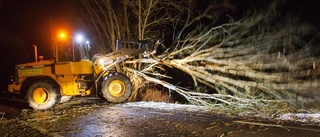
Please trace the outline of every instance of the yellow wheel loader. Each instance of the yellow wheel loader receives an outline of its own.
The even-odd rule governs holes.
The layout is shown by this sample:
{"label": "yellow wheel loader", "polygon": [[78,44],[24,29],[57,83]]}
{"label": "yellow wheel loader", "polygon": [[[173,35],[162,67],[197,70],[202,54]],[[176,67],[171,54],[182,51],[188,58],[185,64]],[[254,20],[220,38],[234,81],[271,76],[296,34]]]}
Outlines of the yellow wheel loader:
{"label": "yellow wheel loader", "polygon": [[[105,55],[98,54],[93,57],[92,60],[89,60],[88,53],[89,45],[80,46],[79,51],[81,56],[79,61],[74,61],[74,53],[71,61],[60,61],[57,46],[54,53],[55,59],[49,60],[43,60],[43,56],[37,57],[37,49],[35,45],[35,62],[16,65],[15,70],[15,75],[12,79],[12,83],[8,85],[8,91],[15,94],[19,94],[25,97],[26,102],[35,110],[46,110],[54,107],[59,103],[63,103],[69,101],[74,96],[88,96],[93,94],[112,103],[118,103],[126,101],[130,97],[132,88],[130,79],[125,74],[121,73],[121,68],[119,64],[125,60],[139,55],[141,53],[146,52],[148,44],[146,41],[125,41],[117,40],[116,45],[116,51]],[[139,48],[132,49],[128,48],[121,48],[123,43],[134,45]]]}

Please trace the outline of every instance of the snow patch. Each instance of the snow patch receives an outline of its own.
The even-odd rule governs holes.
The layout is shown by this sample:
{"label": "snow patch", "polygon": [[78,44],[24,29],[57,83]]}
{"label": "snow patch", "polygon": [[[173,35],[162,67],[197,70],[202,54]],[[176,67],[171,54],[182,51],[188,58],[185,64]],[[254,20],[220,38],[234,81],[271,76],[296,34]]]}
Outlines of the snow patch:
{"label": "snow patch", "polygon": [[295,121],[305,123],[320,123],[320,113],[311,114],[299,113],[296,113],[292,114],[284,114],[278,117],[277,119],[281,120],[290,121]]}
{"label": "snow patch", "polygon": [[[116,106],[129,107],[137,107],[151,109],[155,109],[169,111],[174,111],[172,110],[178,111],[197,112],[211,112],[213,111],[209,107],[192,105],[180,104],[176,104],[160,102],[131,102],[123,104],[119,104]],[[255,117],[275,119],[283,121],[301,122],[304,123],[320,124],[320,113],[306,114],[308,113],[288,113],[286,114],[281,114],[275,117],[271,118],[268,116],[264,114],[255,114]],[[239,114],[239,116],[243,116],[250,115],[250,112],[246,112],[248,113],[243,113]]]}
{"label": "snow patch", "polygon": [[120,106],[125,107],[136,107],[152,109],[164,110],[169,111],[176,110],[192,112],[209,112],[211,111],[207,108],[209,107],[201,106],[192,105],[180,104],[176,104],[160,102],[128,102],[130,103],[120,104],[119,104]]}

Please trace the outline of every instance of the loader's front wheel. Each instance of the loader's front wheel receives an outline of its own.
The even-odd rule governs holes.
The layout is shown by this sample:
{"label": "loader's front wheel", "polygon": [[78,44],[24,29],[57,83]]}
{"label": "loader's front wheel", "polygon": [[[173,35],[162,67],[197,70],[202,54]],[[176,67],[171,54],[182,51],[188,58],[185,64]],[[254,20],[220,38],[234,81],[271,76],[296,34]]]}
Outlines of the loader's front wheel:
{"label": "loader's front wheel", "polygon": [[52,108],[60,102],[61,96],[59,90],[59,88],[53,83],[49,81],[39,81],[34,83],[28,88],[26,96],[26,100],[30,107],[31,107],[36,110],[46,110]]}
{"label": "loader's front wheel", "polygon": [[105,80],[102,85],[101,95],[108,101],[114,103],[118,103],[126,101],[129,97],[130,97],[132,88],[130,80],[127,76],[121,73],[116,73],[118,72],[109,74]]}

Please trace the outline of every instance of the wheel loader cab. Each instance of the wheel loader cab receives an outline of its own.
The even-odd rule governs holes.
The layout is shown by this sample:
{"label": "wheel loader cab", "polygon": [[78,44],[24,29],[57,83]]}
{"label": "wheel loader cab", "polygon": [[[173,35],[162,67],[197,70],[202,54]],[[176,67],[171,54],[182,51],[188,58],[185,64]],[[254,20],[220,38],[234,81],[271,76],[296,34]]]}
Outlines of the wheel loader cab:
{"label": "wheel loader cab", "polygon": [[55,62],[53,67],[53,72],[55,76],[54,80],[57,82],[60,87],[61,93],[64,96],[73,96],[80,95],[85,96],[91,94],[89,83],[92,83],[90,79],[93,73],[92,64],[89,57],[90,45],[88,41],[84,43],[80,43],[70,42],[64,45],[60,43],[55,43]]}
{"label": "wheel loader cab", "polygon": [[92,63],[89,59],[90,44],[89,41],[77,43],[69,41],[61,42],[57,41],[54,43],[55,51],[55,61],[52,67],[52,72],[54,76],[52,80],[56,81],[60,88],[61,95],[66,96],[73,96],[80,95],[84,96],[86,95],[90,95],[90,91],[88,85],[90,83],[90,79],[93,73]]}

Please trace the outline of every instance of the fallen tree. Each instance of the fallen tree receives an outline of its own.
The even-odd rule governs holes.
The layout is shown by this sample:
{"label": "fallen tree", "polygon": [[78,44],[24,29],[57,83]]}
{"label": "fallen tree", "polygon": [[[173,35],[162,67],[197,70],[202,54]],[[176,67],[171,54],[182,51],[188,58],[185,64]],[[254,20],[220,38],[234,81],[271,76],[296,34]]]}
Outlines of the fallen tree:
{"label": "fallen tree", "polygon": [[[145,58],[127,61],[124,70],[130,75],[135,86],[133,98],[138,94],[138,89],[151,83],[159,84],[171,91],[175,91],[188,100],[192,104],[204,105],[208,106],[224,104],[240,107],[253,107],[259,105],[267,104],[271,102],[285,102],[292,105],[298,102],[300,97],[305,97],[319,95],[319,67],[320,63],[319,58],[319,51],[316,51],[317,37],[312,38],[308,37],[314,31],[312,25],[301,22],[290,15],[283,16],[273,11],[258,13],[253,13],[240,20],[205,29],[197,34],[192,33],[182,40],[175,41],[174,46],[166,49],[162,54],[153,54]],[[168,83],[163,78],[169,77],[159,72],[164,66],[181,70],[192,77],[195,88],[205,84],[205,88],[199,88],[189,89]],[[137,64],[145,64],[143,69],[137,69]],[[213,88],[214,92],[207,92]]]}
{"label": "fallen tree", "polygon": [[[98,42],[103,48],[107,45],[114,47],[114,38],[123,39],[140,39],[163,36],[172,34],[172,44],[168,45],[157,41],[153,51],[147,54],[145,58],[127,60],[122,67],[130,77],[134,87],[131,100],[135,100],[142,92],[139,92],[150,85],[160,85],[166,88],[169,93],[177,93],[191,103],[201,105],[210,106],[214,105],[250,109],[257,109],[258,105],[262,110],[268,108],[274,109],[289,106],[299,106],[302,99],[319,95],[319,51],[316,47],[318,43],[317,33],[312,25],[302,21],[293,15],[282,13],[278,11],[282,1],[271,3],[267,10],[248,13],[243,19],[233,20],[230,16],[230,21],[224,24],[213,26],[224,13],[234,8],[228,1],[214,3],[208,2],[208,6],[200,10],[196,1],[177,1],[169,0],[165,1],[151,0],[137,2],[129,0],[112,3],[106,1],[96,2],[82,0],[85,7],[89,14],[88,19],[92,21],[90,27],[94,26],[93,34],[99,33]],[[190,77],[191,81],[171,76],[166,73],[171,69],[179,70],[186,74],[180,77]],[[178,82],[172,84],[168,79]],[[280,105],[273,108],[268,105]],[[101,53],[108,50],[97,50]],[[188,82],[187,86],[180,84]]]}

